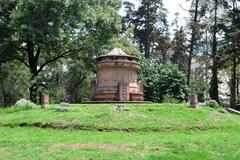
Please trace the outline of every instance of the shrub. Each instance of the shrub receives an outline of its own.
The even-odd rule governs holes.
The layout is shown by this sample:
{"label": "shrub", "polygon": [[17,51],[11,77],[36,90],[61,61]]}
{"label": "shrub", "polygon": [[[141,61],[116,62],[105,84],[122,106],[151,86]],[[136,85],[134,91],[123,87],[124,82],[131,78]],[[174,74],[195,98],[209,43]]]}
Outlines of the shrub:
{"label": "shrub", "polygon": [[178,103],[178,100],[168,93],[165,95],[164,94],[163,101],[161,102],[166,103]]}
{"label": "shrub", "polygon": [[213,100],[210,100],[206,102],[206,105],[212,108],[218,108],[219,107],[219,103],[218,105],[217,101]]}
{"label": "shrub", "polygon": [[209,87],[208,84],[204,78],[204,76],[202,75],[193,75],[191,76],[190,87],[190,93],[194,93],[198,95],[198,98],[199,102],[204,102],[205,98],[205,94],[207,91]]}
{"label": "shrub", "polygon": [[141,57],[140,62],[142,70],[140,73],[138,78],[142,81],[144,88],[144,92],[145,100],[156,102],[163,102],[165,96],[168,94],[170,95],[179,102],[181,102],[187,100],[188,94],[188,88],[186,84],[186,80],[185,76],[182,71],[178,69],[177,65],[169,64],[158,64],[156,61],[147,59]]}
{"label": "shrub", "polygon": [[230,107],[230,103],[227,101],[222,101],[220,105],[221,105],[222,108],[229,108]]}

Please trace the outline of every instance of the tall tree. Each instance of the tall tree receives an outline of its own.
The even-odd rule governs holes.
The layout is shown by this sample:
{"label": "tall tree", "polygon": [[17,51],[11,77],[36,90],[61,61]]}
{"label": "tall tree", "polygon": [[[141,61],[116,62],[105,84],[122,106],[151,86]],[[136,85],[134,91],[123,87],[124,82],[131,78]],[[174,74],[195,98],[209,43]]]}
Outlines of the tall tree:
{"label": "tall tree", "polygon": [[239,8],[237,0],[226,0],[227,6],[225,13],[222,19],[221,18],[222,23],[220,25],[221,30],[224,32],[223,43],[224,50],[224,54],[221,55],[221,58],[225,60],[225,61],[228,60],[231,69],[231,73],[230,94],[230,107],[236,109],[240,109],[236,104],[236,90],[237,84],[236,86],[237,76],[237,66],[240,62],[240,12],[240,8]]}
{"label": "tall tree", "polygon": [[139,43],[140,47],[140,50],[145,53],[145,58],[150,58],[152,54],[157,47],[156,43],[161,44],[157,41],[162,38],[159,37],[163,36],[167,29],[166,10],[163,5],[162,0],[141,0],[140,3],[140,7],[135,11],[131,9],[131,5],[128,3],[125,8],[127,9],[127,16],[123,19],[125,19],[125,24],[133,25],[134,27],[134,37],[135,41]]}
{"label": "tall tree", "polygon": [[73,56],[87,57],[86,51],[93,46],[104,44],[115,34],[117,34],[120,27],[120,20],[118,17],[118,12],[121,2],[113,0],[88,1],[68,0],[51,0],[53,1],[45,0],[40,1],[36,0],[2,0],[0,3],[0,33],[5,35],[0,38],[0,53],[1,51],[0,61],[4,61],[17,59],[28,67],[32,75],[30,80],[32,84],[29,89],[30,93],[30,98],[33,102],[37,102],[37,93],[38,85],[37,78],[45,66],[62,58]]}
{"label": "tall tree", "polygon": [[231,79],[231,86],[230,90],[231,92],[230,107],[238,110],[240,109],[237,105],[236,107],[236,90],[237,72],[237,64],[239,63],[240,53],[240,11],[238,5],[237,7],[237,2],[238,1],[234,0],[232,2],[232,9],[230,13],[232,23],[228,30],[227,36],[230,40],[230,54],[232,55],[231,62],[232,60]]}
{"label": "tall tree", "polygon": [[186,51],[187,53],[186,40],[186,35],[185,35],[183,27],[180,27],[180,29],[175,31],[174,36],[172,43],[172,51],[171,62],[177,64],[180,70],[182,70],[185,74],[187,71],[187,56]]}
{"label": "tall tree", "polygon": [[179,13],[175,13],[176,17],[173,23],[174,28],[175,26],[174,32],[174,36],[171,44],[171,52],[172,50],[171,59],[170,57],[171,62],[178,65],[179,69],[185,73],[187,73],[187,48],[186,43],[187,41],[183,26],[180,27],[178,23],[179,15]]}
{"label": "tall tree", "polygon": [[217,54],[217,36],[216,38],[217,32],[217,27],[218,9],[218,0],[214,0],[214,21],[212,35],[212,55],[211,53],[212,63],[213,63],[211,68],[212,72],[212,75],[210,84],[210,88],[209,92],[211,99],[213,99],[219,102],[218,82],[218,62],[219,60]]}
{"label": "tall tree", "polygon": [[190,84],[191,68],[192,61],[194,49],[194,47],[196,43],[196,34],[197,30],[198,20],[199,10],[198,12],[199,4],[199,0],[195,0],[195,7],[193,15],[193,19],[191,25],[191,31],[192,29],[191,33],[190,48],[189,52],[188,65],[187,81],[188,86]]}

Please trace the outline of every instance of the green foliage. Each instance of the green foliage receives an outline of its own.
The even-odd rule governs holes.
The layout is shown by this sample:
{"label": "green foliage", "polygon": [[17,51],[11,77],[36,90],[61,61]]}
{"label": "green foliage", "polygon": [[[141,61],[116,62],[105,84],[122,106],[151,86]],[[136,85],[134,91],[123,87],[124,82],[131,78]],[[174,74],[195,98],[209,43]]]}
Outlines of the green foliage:
{"label": "green foliage", "polygon": [[37,102],[38,88],[39,86],[37,80],[39,75],[45,67],[51,65],[49,64],[64,58],[92,59],[93,55],[98,52],[95,50],[101,50],[101,46],[102,46],[109,42],[107,41],[118,34],[121,26],[120,18],[118,12],[121,2],[118,0],[82,1],[74,0],[51,0],[53,1],[45,0],[10,0],[12,1],[4,0],[0,2],[0,32],[6,32],[0,39],[0,53],[1,51],[0,62],[16,59],[26,65],[32,75],[31,80],[32,85],[30,87],[30,97],[32,101]]}
{"label": "green foliage", "polygon": [[132,41],[131,36],[130,34],[125,34],[121,35],[117,36],[119,37],[114,37],[110,39],[108,43],[106,45],[102,46],[103,50],[103,54],[105,54],[112,50],[114,48],[119,48],[123,49],[123,51],[129,55],[136,56],[140,55],[139,54],[139,46]]}
{"label": "green foliage", "polygon": [[145,100],[156,102],[161,102],[164,100],[164,96],[167,94],[171,95],[175,99],[180,102],[187,100],[188,94],[188,88],[186,84],[186,82],[185,75],[180,71],[176,65],[170,64],[159,64],[153,60],[149,60],[144,58],[140,58],[140,61],[142,70],[139,75],[139,79],[143,82],[144,90]]}
{"label": "green foliage", "polygon": [[68,67],[68,72],[67,70],[64,74],[65,79],[64,80],[64,84],[66,91],[66,101],[70,103],[79,103],[83,101],[85,99],[83,98],[88,98],[89,96],[91,81],[93,78],[93,74],[91,68],[83,62],[79,61],[75,63],[70,63]]}
{"label": "green foliage", "polygon": [[198,99],[200,102],[204,102],[206,93],[207,93],[209,86],[205,79],[204,80],[204,76],[194,74],[191,76],[190,85],[190,91],[192,94],[196,94],[198,95]]}
{"label": "green foliage", "polygon": [[[168,29],[166,17],[166,10],[163,6],[162,0],[142,0],[138,9],[134,11],[134,5],[128,2],[124,3],[124,6],[127,12],[127,14],[122,20],[123,25],[125,30],[129,27],[133,26],[134,28],[134,40],[139,43],[141,52],[144,52],[146,58],[150,58],[152,56],[152,52],[161,52],[166,45],[167,44],[165,40],[168,38],[165,34]],[[165,44],[162,46],[160,45]]]}
{"label": "green foliage", "polygon": [[187,41],[185,32],[184,31],[182,26],[179,30],[178,27],[177,27],[175,31],[174,36],[172,43],[171,50],[172,48],[172,54],[170,59],[172,63],[177,64],[180,70],[184,72],[185,73],[187,73],[187,61],[188,57],[186,53],[187,53],[187,49],[186,42]]}
{"label": "green foliage", "polygon": [[30,77],[31,76],[28,70],[21,64],[15,61],[11,61],[11,62],[0,64],[0,106],[3,107],[9,106],[13,105],[16,101],[22,98],[27,98],[28,96],[28,88],[30,84],[29,84],[28,80]]}
{"label": "green foliage", "polygon": [[165,96],[164,94],[163,101],[161,102],[166,103],[178,103],[178,100],[176,99],[171,95],[167,93]]}

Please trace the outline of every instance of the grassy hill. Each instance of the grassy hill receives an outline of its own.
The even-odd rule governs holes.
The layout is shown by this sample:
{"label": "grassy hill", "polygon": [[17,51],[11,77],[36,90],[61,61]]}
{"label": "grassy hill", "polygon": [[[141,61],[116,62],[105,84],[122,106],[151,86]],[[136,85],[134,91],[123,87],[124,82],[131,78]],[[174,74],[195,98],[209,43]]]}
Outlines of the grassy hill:
{"label": "grassy hill", "polygon": [[217,109],[202,107],[198,109],[193,109],[189,108],[184,104],[127,104],[128,110],[118,111],[114,104],[97,104],[93,105],[85,104],[80,105],[71,105],[68,112],[56,112],[56,105],[52,105],[45,110],[39,109],[28,110],[26,109],[4,109],[0,110],[0,159],[70,159],[135,159],[184,159],[205,159],[221,159],[238,160],[240,156],[240,141],[239,137],[240,133],[240,116],[228,113],[222,113]]}

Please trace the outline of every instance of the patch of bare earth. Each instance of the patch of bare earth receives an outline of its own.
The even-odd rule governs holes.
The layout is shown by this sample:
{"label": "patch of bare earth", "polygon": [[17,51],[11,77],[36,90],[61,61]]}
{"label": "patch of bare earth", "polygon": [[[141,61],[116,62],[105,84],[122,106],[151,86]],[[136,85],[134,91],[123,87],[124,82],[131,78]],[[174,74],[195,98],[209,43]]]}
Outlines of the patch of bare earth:
{"label": "patch of bare earth", "polygon": [[118,145],[114,144],[57,144],[59,145],[54,145],[53,148],[56,148],[65,147],[79,149],[101,149],[108,152],[125,152],[133,150],[130,148],[134,146],[133,145],[125,144]]}
{"label": "patch of bare earth", "polygon": [[6,149],[0,147],[0,154],[1,156],[6,158],[9,157],[9,154]]}

